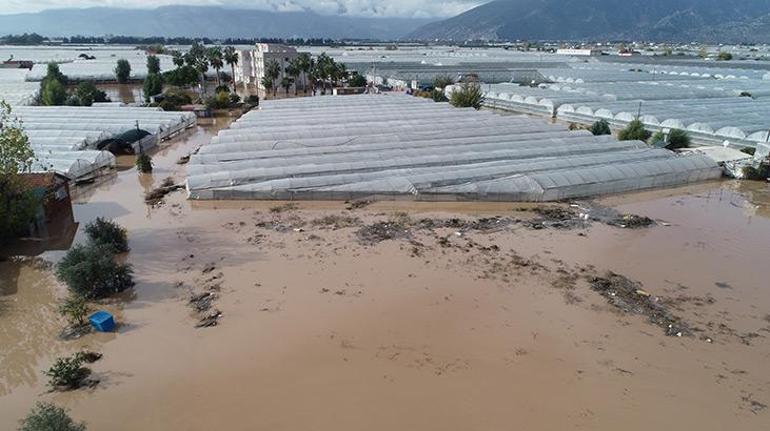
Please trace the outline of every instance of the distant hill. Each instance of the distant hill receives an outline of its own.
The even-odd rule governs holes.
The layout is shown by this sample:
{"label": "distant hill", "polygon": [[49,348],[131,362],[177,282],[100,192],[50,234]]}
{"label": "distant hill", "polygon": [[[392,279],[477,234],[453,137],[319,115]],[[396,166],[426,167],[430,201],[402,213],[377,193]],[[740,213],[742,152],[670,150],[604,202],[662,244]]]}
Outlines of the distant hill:
{"label": "distant hill", "polygon": [[153,9],[126,9],[103,7],[80,9],[68,9],[48,10],[37,13],[0,15],[0,34],[37,33],[48,37],[117,35],[140,36],[234,38],[253,38],[264,37],[287,38],[319,38],[396,39],[431,21],[427,19],[389,18],[367,18],[320,15],[311,11],[293,12],[274,12],[250,9],[233,9],[218,7],[169,6]]}
{"label": "distant hill", "polygon": [[745,42],[770,42],[770,34],[767,30],[770,22],[770,0],[496,0],[470,10],[453,18],[427,24],[408,35],[405,39],[424,40],[606,40],[711,41],[730,43]]}

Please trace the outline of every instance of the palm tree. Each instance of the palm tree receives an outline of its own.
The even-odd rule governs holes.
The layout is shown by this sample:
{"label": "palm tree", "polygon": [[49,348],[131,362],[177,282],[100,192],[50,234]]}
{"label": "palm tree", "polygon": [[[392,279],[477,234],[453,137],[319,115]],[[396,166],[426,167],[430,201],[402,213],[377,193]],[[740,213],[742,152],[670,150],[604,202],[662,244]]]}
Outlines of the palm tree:
{"label": "palm tree", "polygon": [[220,47],[212,47],[208,49],[207,56],[209,62],[211,66],[216,70],[217,86],[219,87],[221,84],[220,74],[220,70],[224,65],[223,59],[223,55]]}
{"label": "palm tree", "polygon": [[261,83],[265,89],[266,90],[265,95],[267,96],[274,85],[272,78],[267,75],[264,75],[261,80]]}
{"label": "palm tree", "polygon": [[293,79],[292,78],[288,76],[284,76],[281,81],[281,87],[283,87],[285,91],[287,97],[289,93],[289,89],[290,89],[293,83]]}
{"label": "palm tree", "polygon": [[174,65],[178,68],[183,66],[185,62],[185,61],[184,57],[181,52],[175,50],[172,54],[172,60]]}
{"label": "palm tree", "polygon": [[301,73],[299,62],[297,58],[291,60],[285,70],[286,74],[292,78],[292,82],[295,83],[294,90],[294,95],[297,96],[297,90],[298,84],[297,86],[298,79]]}
{"label": "palm tree", "polygon": [[307,81],[310,76],[312,70],[314,66],[314,62],[312,58],[309,53],[300,53],[296,59],[296,64],[297,68],[303,75],[303,89],[306,94],[307,92]]}
{"label": "palm tree", "polygon": [[273,90],[273,95],[275,98],[276,92],[276,87],[275,82],[281,74],[281,68],[278,62],[271,60],[265,66],[265,76],[269,78],[272,84],[271,87]]}
{"label": "palm tree", "polygon": [[235,67],[239,61],[239,54],[237,50],[232,46],[227,46],[224,51],[224,60],[227,64],[231,66],[233,88],[233,92],[236,92],[235,71]]}

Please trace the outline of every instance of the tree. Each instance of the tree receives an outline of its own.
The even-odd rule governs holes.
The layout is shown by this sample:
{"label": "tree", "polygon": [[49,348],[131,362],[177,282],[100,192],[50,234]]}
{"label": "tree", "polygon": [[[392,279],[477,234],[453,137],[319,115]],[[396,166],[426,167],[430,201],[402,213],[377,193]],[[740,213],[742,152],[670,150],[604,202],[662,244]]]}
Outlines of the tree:
{"label": "tree", "polygon": [[148,74],[144,81],[143,86],[143,90],[145,102],[149,102],[151,97],[161,94],[163,90],[163,82],[160,74],[152,73]]}
{"label": "tree", "polygon": [[154,55],[149,55],[147,58],[147,70],[148,74],[159,74],[160,72],[160,61],[158,57]]}
{"label": "tree", "polygon": [[596,136],[603,135],[611,135],[611,131],[609,123],[606,120],[602,119],[593,123],[590,129],[591,133]]}
{"label": "tree", "polygon": [[281,71],[280,64],[274,60],[270,60],[265,66],[265,74],[271,81],[271,86],[270,86],[273,90],[273,95],[275,98],[276,92],[276,81],[280,75]]}
{"label": "tree", "polygon": [[228,46],[224,48],[224,53],[223,55],[225,63],[231,67],[232,75],[233,92],[237,91],[236,85],[235,74],[235,68],[239,61],[239,52],[232,46]]}
{"label": "tree", "polygon": [[38,402],[21,422],[19,431],[86,431],[86,427],[85,423],[78,423],[69,417],[66,410],[46,402]]}
{"label": "tree", "polygon": [[128,252],[130,249],[128,245],[127,230],[115,222],[98,216],[95,220],[86,225],[85,232],[90,240],[95,243],[105,244],[111,246],[117,253]]}
{"label": "tree", "polygon": [[298,84],[299,78],[302,72],[301,71],[298,57],[291,60],[286,68],[286,73],[291,79],[294,84],[294,94],[296,97],[298,90]]}
{"label": "tree", "polygon": [[648,145],[654,146],[657,147],[661,147],[665,146],[666,137],[664,133],[661,131],[656,131],[647,141]]}
{"label": "tree", "polygon": [[116,77],[118,83],[123,84],[127,83],[129,81],[131,72],[131,68],[130,64],[127,60],[123,59],[119,59],[116,64],[115,70],[114,70]]}
{"label": "tree", "polygon": [[122,291],[133,286],[132,267],[127,264],[123,264],[115,262],[115,252],[112,245],[90,242],[85,244],[78,244],[72,247],[57,265],[56,270],[57,276],[65,283],[72,294],[81,296],[88,299],[100,299]]}
{"label": "tree", "polygon": [[286,96],[288,96],[289,92],[290,89],[293,83],[293,79],[288,76],[284,76],[281,80],[281,87],[284,88]]}
{"label": "tree", "polygon": [[273,88],[274,83],[272,78],[266,75],[262,77],[261,82],[266,91],[266,95],[267,93],[268,95]]}
{"label": "tree", "polygon": [[637,119],[632,121],[628,124],[626,128],[622,129],[618,134],[618,139],[622,141],[635,140],[647,141],[650,137],[651,133],[645,129],[644,124],[639,120]]}
{"label": "tree", "polygon": [[352,75],[348,82],[348,85],[352,87],[365,87],[367,84],[367,80],[365,76],[359,74],[356,74]]}
{"label": "tree", "polygon": [[478,110],[481,108],[484,101],[484,96],[479,84],[474,82],[469,83],[464,83],[458,88],[451,93],[450,102],[454,107],[472,107]]}
{"label": "tree", "polygon": [[307,92],[307,81],[310,77],[312,71],[314,67],[314,62],[312,58],[309,53],[300,53],[296,59],[297,63],[297,67],[301,73],[303,77],[303,89],[306,94]]}
{"label": "tree", "polygon": [[57,80],[44,80],[42,86],[41,101],[44,106],[59,106],[64,105],[67,99],[67,94],[64,85]]}
{"label": "tree", "polygon": [[691,139],[689,135],[686,131],[679,129],[673,129],[669,132],[667,148],[672,150],[676,149],[685,148],[689,147],[691,143]]}
{"label": "tree", "polygon": [[180,68],[185,65],[185,60],[183,54],[179,51],[176,50],[172,52],[172,61],[174,65],[178,68]]}
{"label": "tree", "polygon": [[91,106],[95,102],[107,102],[109,99],[104,91],[100,90],[91,82],[81,82],[75,91],[75,95],[80,106]]}
{"label": "tree", "polygon": [[23,130],[19,121],[11,116],[12,111],[8,104],[0,100],[0,239],[12,238],[21,233],[27,227],[37,211],[37,201],[31,191],[26,189],[21,180],[19,173],[30,171],[35,159],[29,140]]}
{"label": "tree", "polygon": [[224,66],[222,50],[218,47],[210,47],[207,53],[207,57],[212,68],[214,68],[216,72],[217,86],[221,85],[220,69]]}

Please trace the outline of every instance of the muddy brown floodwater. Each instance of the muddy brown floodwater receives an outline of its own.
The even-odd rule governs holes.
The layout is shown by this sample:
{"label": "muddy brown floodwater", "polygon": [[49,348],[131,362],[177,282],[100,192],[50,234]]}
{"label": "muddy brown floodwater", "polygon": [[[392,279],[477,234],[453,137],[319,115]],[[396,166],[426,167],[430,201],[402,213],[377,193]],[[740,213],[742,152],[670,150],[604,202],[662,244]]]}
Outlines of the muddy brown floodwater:
{"label": "muddy brown floodwater", "polygon": [[[188,202],[183,192],[174,192],[152,208],[144,204],[144,194],[170,176],[181,182],[186,168],[175,161],[208,140],[226,120],[176,138],[156,155],[154,175],[138,177],[128,158],[118,174],[79,192],[74,213],[81,226],[97,216],[109,216],[128,228],[137,284],[134,290],[99,307],[114,311],[121,325],[116,334],[93,334],[71,343],[56,339],[62,323],[55,312],[55,301],[65,293],[49,268],[63,253],[49,252],[40,257],[0,262],[0,429],[13,429],[37,399],[65,406],[93,430],[243,429],[296,430],[471,430],[536,429],[647,430],[652,429],[751,430],[770,429],[770,295],[763,269],[770,260],[770,192],[766,184],[711,183],[685,188],[610,197],[597,203],[657,220],[656,227],[624,229],[594,222],[562,228],[532,229],[533,205],[480,203],[375,203],[348,211],[344,203],[303,202],[296,206],[272,202]],[[620,310],[592,288],[588,280],[609,270],[639,284],[640,293],[688,324],[693,336],[669,336],[645,316]],[[42,373],[56,357],[85,347],[105,354],[92,368],[101,382],[94,389],[48,394]],[[215,327],[195,328],[200,319],[221,311]],[[199,302],[200,313],[188,304],[192,296],[210,298]],[[383,232],[395,239],[379,240]]]}

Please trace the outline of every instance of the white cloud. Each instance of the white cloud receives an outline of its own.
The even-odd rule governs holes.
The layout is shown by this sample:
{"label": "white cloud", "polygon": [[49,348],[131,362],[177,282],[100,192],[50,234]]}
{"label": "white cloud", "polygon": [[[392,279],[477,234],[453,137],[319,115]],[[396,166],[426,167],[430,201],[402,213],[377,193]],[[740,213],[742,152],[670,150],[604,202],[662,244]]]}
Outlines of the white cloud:
{"label": "white cloud", "polygon": [[79,8],[101,6],[132,8],[153,8],[158,6],[179,4],[192,5],[204,5],[234,7],[246,7],[266,10],[285,11],[312,10],[322,14],[375,17],[447,17],[456,15],[485,2],[485,0],[392,0],[386,1],[374,0],[213,0],[0,0],[0,14],[32,12],[56,8]]}

